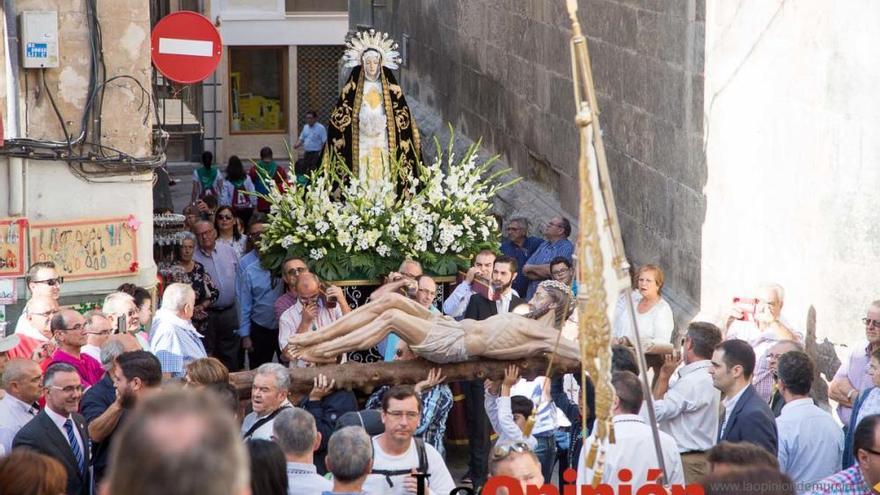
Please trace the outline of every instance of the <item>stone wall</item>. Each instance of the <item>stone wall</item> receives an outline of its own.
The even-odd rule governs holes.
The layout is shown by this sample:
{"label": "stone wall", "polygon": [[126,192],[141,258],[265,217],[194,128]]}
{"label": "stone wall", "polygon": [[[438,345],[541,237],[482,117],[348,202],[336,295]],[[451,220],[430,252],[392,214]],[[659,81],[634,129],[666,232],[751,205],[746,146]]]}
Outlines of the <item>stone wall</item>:
{"label": "stone wall", "polygon": [[[562,0],[430,0],[415,2],[389,0],[375,6],[369,1],[350,1],[350,26],[370,26],[389,32],[406,48],[407,60],[399,75],[408,98],[419,102],[471,139],[483,138],[483,144],[528,181],[513,197],[506,198],[503,213],[520,213],[538,203],[537,219],[544,220],[559,206],[571,219],[577,215],[577,135],[573,122],[574,108],[570,61],[570,24]],[[681,315],[692,315],[700,296],[700,232],[706,209],[702,191],[706,176],[701,123],[703,92],[703,0],[581,0],[580,19],[588,34],[604,131],[605,143],[628,254],[636,264],[658,262],[667,272],[666,294],[681,310]]]}

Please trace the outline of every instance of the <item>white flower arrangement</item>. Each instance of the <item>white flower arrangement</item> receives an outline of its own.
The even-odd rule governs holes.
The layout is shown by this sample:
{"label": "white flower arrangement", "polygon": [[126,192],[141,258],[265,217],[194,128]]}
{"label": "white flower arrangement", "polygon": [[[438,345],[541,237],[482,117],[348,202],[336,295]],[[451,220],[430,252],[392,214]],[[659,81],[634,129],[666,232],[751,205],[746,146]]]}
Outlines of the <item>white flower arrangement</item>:
{"label": "white flower arrangement", "polygon": [[391,161],[388,168],[391,177],[406,177],[405,183],[399,184],[390,179],[378,180],[362,180],[352,174],[341,160],[334,160],[313,173],[305,186],[292,177],[286,190],[279,190],[272,181],[265,181],[273,187],[264,197],[271,205],[268,227],[262,236],[261,249],[263,265],[277,271],[284,259],[294,256],[305,259],[317,274],[328,281],[358,278],[376,278],[394,269],[407,257],[421,261],[427,273],[449,275],[467,267],[473,255],[484,248],[497,248],[499,227],[491,213],[491,201],[497,190],[515,183],[518,179],[502,184],[495,181],[510,169],[487,174],[494,157],[481,164],[477,162],[478,143],[469,147],[460,161],[455,162],[450,143],[445,153],[436,141],[436,159],[430,165],[420,164],[400,175],[401,164]]}

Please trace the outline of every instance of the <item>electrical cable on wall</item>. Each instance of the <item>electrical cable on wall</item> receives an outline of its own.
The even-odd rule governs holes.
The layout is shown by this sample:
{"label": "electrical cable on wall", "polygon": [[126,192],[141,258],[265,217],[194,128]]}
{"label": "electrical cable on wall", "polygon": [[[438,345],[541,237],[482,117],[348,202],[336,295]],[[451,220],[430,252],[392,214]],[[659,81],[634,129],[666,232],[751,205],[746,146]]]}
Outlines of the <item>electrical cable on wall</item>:
{"label": "electrical cable on wall", "polygon": [[90,182],[97,177],[117,176],[126,169],[133,174],[142,174],[164,164],[168,135],[158,122],[158,131],[154,131],[154,156],[136,157],[102,143],[102,114],[104,97],[108,86],[115,82],[129,81],[136,85],[142,95],[137,111],[146,110],[141,125],[149,125],[152,107],[156,105],[155,99],[139,80],[127,73],[107,78],[103,49],[102,31],[97,12],[97,0],[85,0],[88,24],[90,55],[88,98],[81,117],[79,135],[73,137],[56,103],[53,93],[45,79],[45,69],[40,69],[37,87],[38,98],[45,92],[64,135],[65,141],[24,138],[7,139],[4,147],[0,149],[0,155],[19,157],[36,160],[66,161],[74,174]]}

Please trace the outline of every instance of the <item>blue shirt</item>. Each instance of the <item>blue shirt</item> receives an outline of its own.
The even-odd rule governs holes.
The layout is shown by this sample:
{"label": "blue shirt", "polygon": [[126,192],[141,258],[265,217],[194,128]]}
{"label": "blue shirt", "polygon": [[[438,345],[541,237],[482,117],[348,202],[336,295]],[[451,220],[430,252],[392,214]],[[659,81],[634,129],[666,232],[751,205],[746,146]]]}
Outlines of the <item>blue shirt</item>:
{"label": "blue shirt", "polygon": [[258,260],[246,267],[238,278],[236,285],[236,290],[239,312],[239,336],[244,337],[250,336],[251,321],[268,329],[278,328],[278,322],[275,317],[274,304],[282,292],[283,284],[279,281],[275,280],[273,285],[273,278],[270,272],[263,267]]}
{"label": "blue shirt", "polygon": [[[534,253],[529,258],[526,263],[532,265],[540,265],[549,264],[552,259],[559,256],[566,258],[571,263],[574,248],[573,244],[567,239],[562,239],[552,243],[549,241],[544,241]],[[526,294],[526,300],[530,300],[542,280],[531,280]]]}
{"label": "blue shirt", "polygon": [[197,332],[190,321],[184,320],[169,310],[160,308],[152,322],[152,351],[160,361],[162,373],[169,373],[174,378],[183,378],[185,374],[185,367],[190,362],[207,356],[202,340],[203,336]]}
{"label": "blue shirt", "polygon": [[252,249],[252,250],[248,252],[240,258],[237,273],[240,278],[245,268],[252,264],[259,261],[259,257],[258,253],[256,249]]}
{"label": "blue shirt", "polygon": [[504,255],[516,258],[518,267],[517,276],[512,283],[512,287],[519,294],[527,294],[529,280],[523,273],[523,268],[529,258],[542,244],[543,240],[537,237],[531,236],[525,238],[522,248],[508,239],[501,243],[501,251]]}
{"label": "blue shirt", "polygon": [[778,432],[778,457],[781,471],[791,477],[793,481],[801,483],[810,483],[832,475],[840,470],[844,444],[844,434],[829,413],[816,406],[810,398],[803,398],[786,403],[780,415],[776,420]]}
{"label": "blue shirt", "polygon": [[210,276],[219,290],[219,296],[212,306],[213,309],[225,309],[235,304],[236,274],[239,261],[234,249],[231,245],[217,242],[213,252],[207,254],[199,247],[194,252],[193,259],[203,265],[205,270]]}
{"label": "blue shirt", "polygon": [[325,127],[321,123],[317,122],[313,126],[306,125],[304,126],[299,137],[306,152],[321,151],[327,139],[327,135]]}

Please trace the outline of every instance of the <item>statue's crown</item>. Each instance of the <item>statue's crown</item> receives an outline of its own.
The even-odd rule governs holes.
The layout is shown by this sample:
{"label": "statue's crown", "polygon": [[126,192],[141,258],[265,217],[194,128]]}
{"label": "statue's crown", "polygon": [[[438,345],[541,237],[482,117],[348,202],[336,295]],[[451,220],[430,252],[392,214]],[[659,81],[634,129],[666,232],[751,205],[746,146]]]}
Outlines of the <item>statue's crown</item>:
{"label": "statue's crown", "polygon": [[377,51],[381,57],[381,62],[384,67],[391,69],[397,69],[401,60],[399,52],[397,51],[398,45],[389,37],[388,33],[377,32],[371,28],[369,31],[362,31],[353,36],[346,44],[347,48],[344,54],[345,64],[346,67],[353,67],[361,65],[364,52],[371,50]]}

